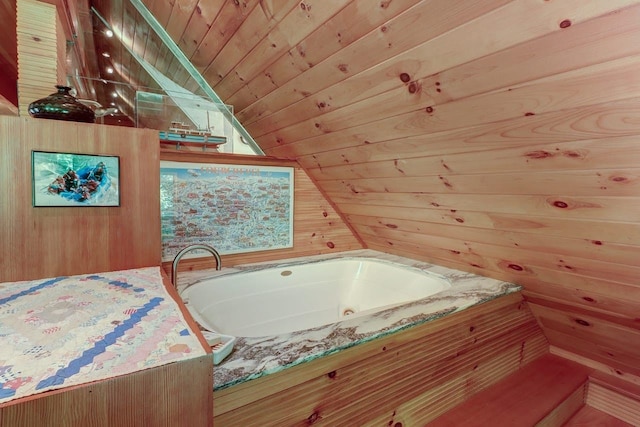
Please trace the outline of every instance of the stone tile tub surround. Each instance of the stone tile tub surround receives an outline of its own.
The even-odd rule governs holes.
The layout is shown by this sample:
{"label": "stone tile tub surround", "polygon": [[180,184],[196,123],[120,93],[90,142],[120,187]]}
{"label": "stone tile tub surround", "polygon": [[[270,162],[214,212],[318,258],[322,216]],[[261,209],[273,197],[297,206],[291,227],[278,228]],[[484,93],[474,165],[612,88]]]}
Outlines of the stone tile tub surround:
{"label": "stone tile tub surround", "polygon": [[329,259],[364,257],[386,261],[438,274],[446,277],[451,283],[451,288],[432,296],[361,317],[347,318],[339,322],[301,331],[281,335],[260,337],[238,337],[231,355],[214,369],[214,389],[218,390],[288,368],[386,335],[454,313],[501,296],[520,291],[520,286],[506,282],[403,257],[366,249],[345,252],[234,266],[217,271],[212,269],[183,272],[178,276],[179,292],[201,280],[233,273],[316,262]]}

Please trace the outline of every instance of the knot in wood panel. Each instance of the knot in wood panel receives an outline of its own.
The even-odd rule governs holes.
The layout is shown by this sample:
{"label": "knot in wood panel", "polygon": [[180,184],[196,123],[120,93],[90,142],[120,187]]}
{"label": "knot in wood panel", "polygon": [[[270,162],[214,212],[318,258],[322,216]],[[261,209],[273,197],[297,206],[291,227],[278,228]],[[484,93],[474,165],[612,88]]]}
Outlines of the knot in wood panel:
{"label": "knot in wood panel", "polygon": [[320,415],[319,415],[318,411],[314,411],[307,419],[307,423],[310,425],[314,423],[320,419]]}
{"label": "knot in wood panel", "polygon": [[566,19],[561,22],[560,21],[559,27],[563,29],[570,27],[572,24],[571,20],[567,19]]}
{"label": "knot in wood panel", "polygon": [[508,268],[509,268],[515,271],[523,271],[524,269],[523,267],[517,264],[512,264],[514,263],[510,264],[509,263]]}
{"label": "knot in wood panel", "polygon": [[592,325],[588,322],[582,319],[581,319],[578,318],[573,320],[580,325],[585,326],[590,326]]}

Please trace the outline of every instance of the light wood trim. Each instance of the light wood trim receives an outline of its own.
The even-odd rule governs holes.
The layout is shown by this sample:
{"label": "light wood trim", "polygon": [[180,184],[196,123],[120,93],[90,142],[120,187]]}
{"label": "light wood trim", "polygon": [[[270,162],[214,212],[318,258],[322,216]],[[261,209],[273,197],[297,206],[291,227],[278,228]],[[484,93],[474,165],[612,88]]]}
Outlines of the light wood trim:
{"label": "light wood trim", "polygon": [[[595,316],[608,322],[614,323],[629,328],[637,328],[637,312],[628,306],[635,304],[633,292],[637,288],[630,288],[630,298],[626,300],[614,298],[586,289],[575,288],[569,284],[563,286],[547,283],[539,282],[534,285],[527,285],[528,288],[546,287],[557,288],[542,294],[525,290],[523,294],[528,302],[545,306],[558,311],[569,311],[579,316]],[[621,290],[626,287],[620,286]],[[570,293],[572,288],[574,292]],[[563,297],[554,297],[560,295]]]}
{"label": "light wood trim", "polygon": [[[535,78],[529,80],[526,87],[514,88],[513,92],[495,91],[446,103],[430,100],[429,93],[422,93],[420,77],[432,75],[512,46],[553,32],[549,20],[554,12],[560,16],[570,14],[574,25],[634,3],[628,0],[622,4],[595,5],[591,8],[583,8],[577,13],[578,3],[546,4],[529,5],[529,18],[525,24],[518,19],[508,19],[515,13],[523,13],[523,5],[516,3],[507,4],[426,42],[417,49],[408,50],[394,59],[395,63],[404,60],[415,62],[415,58],[429,58],[438,57],[438,61],[423,60],[418,63],[419,70],[412,72],[410,79],[418,82],[418,87],[407,95],[408,88],[398,79],[391,80],[386,76],[367,81],[383,81],[404,89],[405,96],[368,98],[372,94],[367,86],[358,91],[350,90],[348,83],[338,84],[342,91],[352,96],[352,102],[360,101],[381,106],[377,109],[365,109],[369,115],[368,120],[364,109],[359,109],[353,118],[353,124],[342,126],[341,122],[352,114],[345,110],[341,115],[344,119],[326,120],[320,119],[307,122],[307,130],[320,137],[306,139],[311,143],[329,139],[327,134],[323,139],[321,133],[329,132],[332,136],[342,138],[351,136],[356,132],[367,140],[375,141],[371,131],[378,130],[394,121],[394,133],[406,136],[432,132],[450,126],[460,127],[497,120],[495,115],[514,117],[530,112],[539,113],[548,109],[552,105],[579,100],[573,96],[565,97],[561,88],[552,83],[546,89],[530,84]],[[300,92],[315,93],[344,79],[346,74],[339,72],[339,63],[327,61],[323,66],[314,67],[286,85],[259,100],[246,109],[249,116],[258,117],[260,111],[258,105],[268,105],[271,111],[277,111],[303,98]],[[258,137],[261,146],[267,150],[283,142],[300,144],[299,135],[289,135],[285,129],[280,129],[275,133]],[[436,31],[448,23],[447,18],[458,20],[467,13],[471,15],[480,11],[480,7],[467,8],[464,13],[451,7],[437,17],[438,23],[432,27]],[[349,58],[349,63],[364,66],[370,61],[379,61],[399,43],[392,43],[392,48],[366,58],[354,53],[355,58]],[[474,42],[474,49],[462,49],[452,52],[449,47],[453,45],[463,45],[467,40],[469,32],[483,35]],[[381,40],[377,39],[372,42],[379,47],[364,48],[359,55],[380,49]],[[553,93],[558,94],[551,103],[538,98],[543,93],[547,95]],[[457,109],[456,120],[452,121],[446,119],[451,108]],[[426,115],[423,107],[431,105],[436,113]],[[242,105],[237,105],[238,117],[244,117],[245,110]],[[545,8],[544,12],[531,10],[538,7]],[[587,83],[575,78],[574,84]],[[568,69],[559,69],[556,74],[560,74]],[[505,102],[514,108],[504,108]],[[346,58],[340,56],[340,60],[343,64]],[[574,72],[580,74],[584,72],[579,69]],[[377,116],[378,112],[382,113],[384,118]],[[374,71],[382,72],[381,66]],[[571,86],[569,80],[563,83]],[[557,32],[562,30],[554,25]],[[490,33],[486,28],[494,28]]]}
{"label": "light wood trim", "polygon": [[[216,15],[212,19],[211,25],[204,28],[200,25],[199,33],[205,32],[203,37],[196,40],[198,42],[196,46],[184,51],[191,61],[198,69],[201,73],[205,73],[214,59],[219,55],[221,51],[235,33],[246,18],[258,4],[259,0],[248,0],[240,4],[230,3],[225,1],[223,5],[209,12]],[[168,9],[160,6],[155,8],[149,7],[156,17],[158,13],[166,14]],[[191,90],[195,87],[187,85],[186,87]]]}
{"label": "light wood trim", "polygon": [[[499,245],[470,241],[461,241],[454,238],[431,236],[431,244],[428,250],[434,253],[437,251],[444,252],[447,256],[458,255],[463,259],[465,255],[472,256],[478,253],[482,253],[488,269],[511,272],[519,278],[525,277],[541,279],[545,276],[541,269],[549,270],[551,274],[559,272],[566,273],[577,276],[588,276],[596,280],[611,282],[617,282],[622,285],[631,282],[640,272],[640,268],[630,265],[600,261],[571,256],[564,256],[556,254],[542,254],[517,247],[510,248],[509,258],[503,258],[505,254],[504,247]],[[376,229],[375,233],[364,227],[356,227],[362,235],[374,235],[379,238],[399,241],[417,246],[424,240],[424,234],[419,232],[404,232],[388,227]],[[640,289],[629,285],[630,301],[640,300]],[[464,218],[463,212],[458,218]]]}
{"label": "light wood trim", "polygon": [[[333,138],[364,138],[369,141],[376,141],[376,135],[381,133],[408,138],[424,134],[447,131],[523,117],[542,114],[599,103],[612,102],[637,97],[640,90],[638,86],[629,83],[631,76],[637,72],[639,57],[635,55],[616,59],[513,86],[506,90],[498,90],[441,103],[421,97],[416,99],[413,108],[406,108],[411,102],[395,105],[402,97],[398,94],[394,98],[380,100],[382,107],[374,112],[368,109],[363,111],[357,103],[351,108],[356,111],[336,111],[323,121],[321,117],[258,137],[261,147],[268,152],[273,148],[292,143],[296,145],[321,144]],[[617,87],[619,91],[606,91],[601,79],[611,83],[608,88]]]}
{"label": "light wood trim", "polygon": [[[640,156],[640,150],[634,142],[636,136],[621,136],[604,139],[596,139],[545,144],[533,144],[508,146],[479,145],[476,150],[470,147],[469,151],[459,152],[460,146],[449,145],[450,153],[444,150],[434,150],[433,154],[414,157],[409,152],[404,159],[396,159],[398,153],[386,153],[382,149],[374,158],[362,159],[354,152],[342,149],[339,156],[334,153],[332,157],[336,162],[344,155],[348,160],[348,165],[343,162],[332,166],[329,159],[315,157],[311,159],[301,158],[301,162],[318,181],[357,178],[384,178],[413,176],[448,175],[487,173],[502,173],[515,171],[544,172],[570,170],[588,170],[628,168],[638,167],[636,159]],[[380,196],[385,195],[379,191],[372,194]],[[616,147],[615,151],[611,150],[612,146]],[[386,194],[391,197],[395,194]],[[372,147],[374,151],[377,144]]]}

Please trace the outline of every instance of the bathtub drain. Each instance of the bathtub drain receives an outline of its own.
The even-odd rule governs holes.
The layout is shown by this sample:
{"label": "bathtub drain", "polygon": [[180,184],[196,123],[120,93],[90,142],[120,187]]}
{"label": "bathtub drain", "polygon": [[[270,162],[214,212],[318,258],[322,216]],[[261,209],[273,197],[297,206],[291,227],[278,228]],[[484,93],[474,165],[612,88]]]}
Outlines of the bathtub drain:
{"label": "bathtub drain", "polygon": [[343,310],[342,314],[343,316],[347,316],[355,313],[355,310],[354,310],[350,308],[347,308]]}

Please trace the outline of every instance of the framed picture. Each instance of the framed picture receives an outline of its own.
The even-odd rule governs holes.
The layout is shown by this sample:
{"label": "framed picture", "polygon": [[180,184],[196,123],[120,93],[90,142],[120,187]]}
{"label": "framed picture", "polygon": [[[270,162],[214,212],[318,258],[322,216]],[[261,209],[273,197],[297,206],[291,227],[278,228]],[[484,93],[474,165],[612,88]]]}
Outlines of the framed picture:
{"label": "framed picture", "polygon": [[[294,177],[294,168],[288,167],[161,161],[160,170],[160,195],[163,260],[170,260],[183,248],[191,244],[200,243],[210,244],[222,254],[231,254],[287,248],[293,247]],[[192,257],[203,256],[194,250]]]}
{"label": "framed picture", "polygon": [[120,172],[118,156],[32,151],[32,198],[34,207],[49,207],[72,206],[79,207],[120,206]]}

